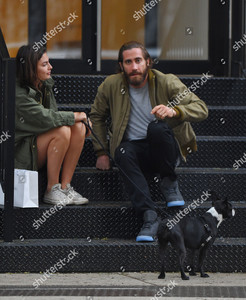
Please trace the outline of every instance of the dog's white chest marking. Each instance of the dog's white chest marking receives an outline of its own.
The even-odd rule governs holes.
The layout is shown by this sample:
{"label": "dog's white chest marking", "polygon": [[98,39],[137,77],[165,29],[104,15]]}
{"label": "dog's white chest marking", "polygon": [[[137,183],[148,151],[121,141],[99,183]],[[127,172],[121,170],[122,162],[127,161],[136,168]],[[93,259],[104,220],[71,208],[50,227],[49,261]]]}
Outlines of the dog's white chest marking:
{"label": "dog's white chest marking", "polygon": [[219,214],[213,206],[212,208],[210,208],[207,212],[209,213],[218,220],[217,228],[218,228],[223,220],[223,218],[222,214]]}

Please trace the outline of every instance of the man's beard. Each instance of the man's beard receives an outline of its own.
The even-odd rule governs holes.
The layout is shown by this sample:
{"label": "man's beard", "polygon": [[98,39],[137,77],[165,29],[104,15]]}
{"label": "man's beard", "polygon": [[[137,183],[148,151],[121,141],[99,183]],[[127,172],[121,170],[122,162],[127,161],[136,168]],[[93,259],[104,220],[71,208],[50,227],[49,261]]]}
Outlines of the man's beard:
{"label": "man's beard", "polygon": [[[142,72],[144,73],[137,72],[133,72],[129,74],[126,73],[124,69],[123,71],[128,83],[129,84],[135,87],[139,87],[144,81],[145,80],[148,73],[148,68],[146,67],[144,71]],[[139,76],[137,77],[132,77],[132,75],[134,75],[136,74]]]}

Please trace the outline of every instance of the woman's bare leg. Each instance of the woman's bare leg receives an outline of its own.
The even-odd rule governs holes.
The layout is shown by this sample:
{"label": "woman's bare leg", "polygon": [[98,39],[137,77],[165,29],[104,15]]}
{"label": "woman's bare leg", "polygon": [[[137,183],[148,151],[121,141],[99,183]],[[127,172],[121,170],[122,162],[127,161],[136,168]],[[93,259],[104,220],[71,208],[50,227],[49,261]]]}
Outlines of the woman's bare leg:
{"label": "woman's bare leg", "polygon": [[70,126],[63,126],[51,130],[38,136],[37,138],[38,158],[38,167],[41,168],[47,161],[47,176],[48,178],[47,191],[50,191],[51,187],[59,182],[59,178],[60,170],[66,154],[69,148],[70,141],[71,137],[71,130]]}
{"label": "woman's bare leg", "polygon": [[74,124],[76,125],[71,126],[71,133],[70,144],[64,158],[62,171],[61,182],[62,189],[65,189],[67,184],[71,182],[75,169],[83,148],[85,140],[85,136],[86,130],[85,126],[80,122],[78,122]]}

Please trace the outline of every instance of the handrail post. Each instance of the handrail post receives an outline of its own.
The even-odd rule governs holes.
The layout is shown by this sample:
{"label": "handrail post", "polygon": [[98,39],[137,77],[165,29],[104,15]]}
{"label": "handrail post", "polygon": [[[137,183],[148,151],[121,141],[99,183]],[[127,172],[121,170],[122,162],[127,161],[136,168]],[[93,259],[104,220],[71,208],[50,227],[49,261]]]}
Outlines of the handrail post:
{"label": "handrail post", "polygon": [[3,143],[4,149],[4,167],[5,171],[4,175],[5,193],[4,211],[3,220],[3,238],[5,242],[12,242],[14,233],[15,226],[14,209],[14,151],[15,127],[15,80],[16,68],[15,59],[4,59],[5,68],[4,107],[4,129],[10,137]]}
{"label": "handrail post", "polygon": [[101,71],[101,41],[102,27],[101,20],[102,8],[102,4],[101,0],[97,0],[97,67],[96,71],[99,72]]}

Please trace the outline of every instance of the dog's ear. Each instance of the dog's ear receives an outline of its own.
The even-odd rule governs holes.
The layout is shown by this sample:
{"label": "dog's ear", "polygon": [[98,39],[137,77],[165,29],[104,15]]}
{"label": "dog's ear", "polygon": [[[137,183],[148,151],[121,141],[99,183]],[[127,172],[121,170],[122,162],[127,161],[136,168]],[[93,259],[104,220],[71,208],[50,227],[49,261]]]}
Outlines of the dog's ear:
{"label": "dog's ear", "polygon": [[222,199],[221,199],[223,203],[227,204],[226,205],[231,203],[229,202],[227,197]]}
{"label": "dog's ear", "polygon": [[218,200],[220,200],[220,199],[215,191],[212,190],[208,192],[211,194],[210,198],[212,202],[213,203]]}

